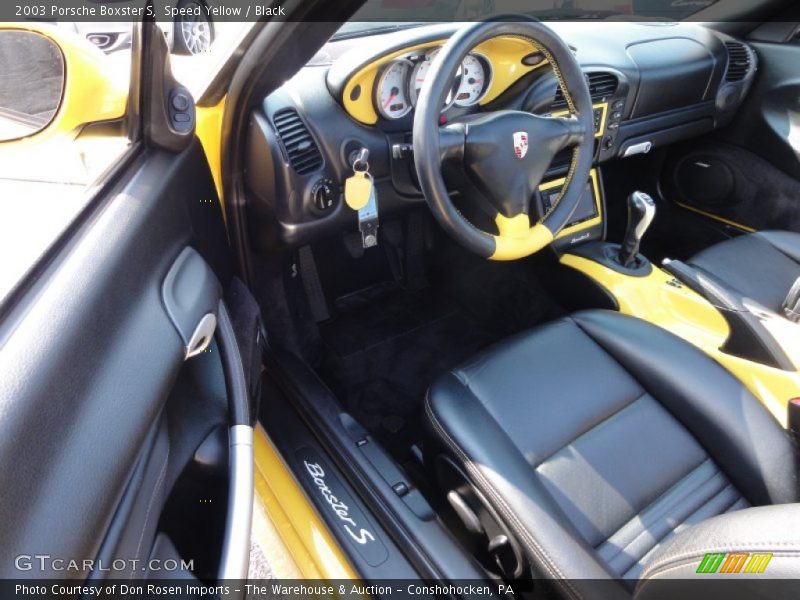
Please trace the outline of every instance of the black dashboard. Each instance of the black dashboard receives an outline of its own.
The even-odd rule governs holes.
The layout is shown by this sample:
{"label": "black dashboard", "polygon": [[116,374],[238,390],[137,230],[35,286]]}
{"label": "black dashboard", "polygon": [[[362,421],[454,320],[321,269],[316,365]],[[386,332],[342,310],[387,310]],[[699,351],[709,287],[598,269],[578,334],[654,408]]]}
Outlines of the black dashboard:
{"label": "black dashboard", "polygon": [[[392,33],[329,42],[301,71],[265,99],[253,113],[247,143],[246,180],[250,196],[251,238],[261,248],[277,243],[299,246],[338,232],[357,229],[357,215],[342,202],[342,184],[352,173],[353,156],[362,148],[369,149],[369,170],[374,178],[381,216],[395,213],[424,201],[417,185],[411,145],[415,97],[430,61],[439,47],[457,30],[458,24],[420,26]],[[548,24],[570,45],[586,75],[595,109],[595,166],[707,133],[728,124],[746,95],[756,71],[756,55],[748,45],[702,26],[682,23],[630,22],[555,23]],[[470,113],[504,109],[522,110],[545,116],[567,112],[550,65],[534,48],[518,38],[493,40],[473,52],[460,68],[441,118],[442,122]],[[602,189],[598,190],[598,217],[568,232],[576,241],[602,236]],[[548,172],[549,190],[567,168],[570,156],[556,157]]]}

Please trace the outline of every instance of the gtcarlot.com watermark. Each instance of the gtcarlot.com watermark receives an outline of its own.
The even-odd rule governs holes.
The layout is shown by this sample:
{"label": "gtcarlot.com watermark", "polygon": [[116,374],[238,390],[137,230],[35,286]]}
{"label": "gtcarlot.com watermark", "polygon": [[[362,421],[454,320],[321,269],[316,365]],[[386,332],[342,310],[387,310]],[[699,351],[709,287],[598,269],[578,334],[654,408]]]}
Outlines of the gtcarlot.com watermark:
{"label": "gtcarlot.com watermark", "polygon": [[60,558],[45,554],[22,554],[15,557],[15,568],[20,571],[61,572],[85,572],[89,571],[110,572],[129,572],[142,571],[159,572],[192,571],[194,567],[194,560],[158,559],[143,560],[135,559],[115,559],[109,562],[101,560],[89,559],[80,560]]}

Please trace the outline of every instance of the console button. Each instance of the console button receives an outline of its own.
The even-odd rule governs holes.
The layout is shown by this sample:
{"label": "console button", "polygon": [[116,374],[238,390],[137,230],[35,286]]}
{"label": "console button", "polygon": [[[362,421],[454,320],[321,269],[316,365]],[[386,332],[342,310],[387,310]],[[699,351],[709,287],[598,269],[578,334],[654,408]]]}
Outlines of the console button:
{"label": "console button", "polygon": [[409,489],[406,483],[402,481],[393,484],[392,488],[396,495],[402,497],[408,493]]}
{"label": "console button", "polygon": [[175,110],[179,112],[184,112],[188,109],[190,104],[187,95],[179,92],[175,94],[172,98],[172,105]]}

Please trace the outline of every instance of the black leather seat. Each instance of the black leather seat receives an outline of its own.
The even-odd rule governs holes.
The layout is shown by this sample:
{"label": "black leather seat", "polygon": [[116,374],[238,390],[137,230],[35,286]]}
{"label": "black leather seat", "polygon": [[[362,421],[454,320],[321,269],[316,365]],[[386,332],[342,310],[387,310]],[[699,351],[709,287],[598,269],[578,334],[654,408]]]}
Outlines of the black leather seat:
{"label": "black leather seat", "polygon": [[660,546],[688,527],[714,517],[751,506],[798,502],[799,496],[793,444],[784,430],[742,384],[706,355],[670,333],[637,319],[608,311],[585,311],[506,340],[436,381],[426,398],[427,459],[433,463],[456,461],[477,493],[518,542],[535,576],[554,580],[566,597],[589,597],[574,580],[615,579],[620,597],[626,597]]}
{"label": "black leather seat", "polygon": [[709,273],[735,291],[746,297],[751,298],[770,310],[781,313],[783,305],[792,286],[800,276],[800,234],[786,231],[765,231],[733,238],[713,246],[699,253],[687,262]]}

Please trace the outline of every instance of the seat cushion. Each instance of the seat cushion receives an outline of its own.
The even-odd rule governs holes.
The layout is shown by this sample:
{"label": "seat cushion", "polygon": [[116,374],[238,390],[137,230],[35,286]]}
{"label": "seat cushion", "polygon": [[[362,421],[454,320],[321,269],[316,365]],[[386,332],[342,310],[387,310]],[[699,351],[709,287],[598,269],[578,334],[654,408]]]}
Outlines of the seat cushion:
{"label": "seat cushion", "polygon": [[755,504],[789,503],[798,499],[794,454],[788,437],[758,401],[741,384],[707,356],[670,333],[634,318],[607,311],[591,311],[577,314],[507,340],[438,380],[428,392],[426,411],[430,434],[428,456],[441,452],[461,463],[472,482],[514,533],[539,576],[559,579],[567,595],[575,595],[570,580],[613,578],[629,579],[629,587],[639,577],[650,553],[677,532],[710,517]]}
{"label": "seat cushion", "polygon": [[800,276],[800,234],[791,232],[775,231],[767,231],[736,237],[715,245],[695,255],[689,263],[714,275],[720,280],[739,293],[756,301],[773,311],[780,312],[787,295],[793,284]]}

